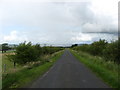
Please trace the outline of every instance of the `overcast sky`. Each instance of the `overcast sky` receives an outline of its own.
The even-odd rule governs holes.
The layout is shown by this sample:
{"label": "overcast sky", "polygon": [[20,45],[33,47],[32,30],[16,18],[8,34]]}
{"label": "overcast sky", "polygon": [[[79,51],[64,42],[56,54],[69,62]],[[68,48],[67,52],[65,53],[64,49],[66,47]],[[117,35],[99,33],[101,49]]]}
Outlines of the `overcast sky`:
{"label": "overcast sky", "polygon": [[96,41],[100,39],[105,39],[109,41],[113,40],[117,40],[118,36],[117,37],[118,27],[118,0],[70,0],[58,0],[60,1],[46,0],[0,0],[0,39],[0,43],[5,43],[3,42],[12,43],[16,43],[16,44],[20,43],[24,41],[30,41],[34,43],[47,44],[64,45],[78,43],[90,43],[94,41]]}

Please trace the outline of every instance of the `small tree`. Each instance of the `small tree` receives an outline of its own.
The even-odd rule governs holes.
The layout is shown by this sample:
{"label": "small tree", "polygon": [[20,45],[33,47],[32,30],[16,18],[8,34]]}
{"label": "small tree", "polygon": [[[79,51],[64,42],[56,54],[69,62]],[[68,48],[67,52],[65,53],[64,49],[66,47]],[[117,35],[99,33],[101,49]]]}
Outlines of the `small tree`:
{"label": "small tree", "polygon": [[3,43],[2,46],[2,53],[5,52],[10,49],[10,46],[9,48],[8,43]]}
{"label": "small tree", "polygon": [[40,47],[40,45],[38,44],[34,45],[33,46],[31,42],[27,43],[26,42],[19,44],[16,48],[15,55],[10,55],[8,56],[9,60],[14,62],[14,65],[17,63],[22,65],[28,63],[26,62],[31,62],[39,60],[39,58],[42,56],[40,55],[51,54],[59,50],[62,50],[60,48],[50,47],[44,46],[46,47]]}
{"label": "small tree", "polygon": [[119,47],[120,43],[120,40],[117,40],[117,41],[109,43],[106,48],[105,50],[104,48],[103,55],[106,59],[107,60],[114,60],[112,61],[120,63],[119,53],[120,49]]}
{"label": "small tree", "polygon": [[37,44],[36,46],[32,46],[32,43],[31,42],[27,43],[25,42],[20,44],[18,45],[20,46],[16,47],[15,55],[9,56],[8,55],[9,59],[10,60],[14,62],[22,65],[23,64],[27,64],[25,63],[35,61],[39,58],[38,54],[39,52],[38,51]]}
{"label": "small tree", "polygon": [[72,48],[78,46],[78,44],[74,44],[70,47]]}
{"label": "small tree", "polygon": [[34,50],[33,52],[35,56],[36,60],[38,58],[39,59],[42,54],[42,49],[40,45],[41,44],[37,44],[33,46]]}
{"label": "small tree", "polygon": [[109,43],[107,41],[103,40],[100,39],[100,40],[93,43],[92,43],[90,47],[91,47],[90,52],[91,54],[96,55],[102,55],[103,50],[107,47],[105,46]]}
{"label": "small tree", "polygon": [[32,46],[31,42],[30,42],[26,44],[26,42],[22,43],[16,48],[15,54],[17,61],[17,63],[22,64],[26,64],[28,62],[34,61],[35,59],[35,55],[34,51],[35,51],[33,47]]}

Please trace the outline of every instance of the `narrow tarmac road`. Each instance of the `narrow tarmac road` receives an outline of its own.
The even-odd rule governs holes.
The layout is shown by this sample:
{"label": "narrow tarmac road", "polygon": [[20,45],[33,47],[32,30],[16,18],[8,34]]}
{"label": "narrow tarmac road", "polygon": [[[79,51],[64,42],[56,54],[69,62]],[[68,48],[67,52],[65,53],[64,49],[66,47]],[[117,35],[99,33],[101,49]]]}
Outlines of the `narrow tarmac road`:
{"label": "narrow tarmac road", "polygon": [[53,66],[52,68],[41,77],[39,78],[34,82],[32,84],[29,88],[109,88],[106,84],[97,77],[96,76],[93,72],[92,72],[86,67],[81,63],[71,54],[69,50],[65,50],[64,54],[61,57]]}

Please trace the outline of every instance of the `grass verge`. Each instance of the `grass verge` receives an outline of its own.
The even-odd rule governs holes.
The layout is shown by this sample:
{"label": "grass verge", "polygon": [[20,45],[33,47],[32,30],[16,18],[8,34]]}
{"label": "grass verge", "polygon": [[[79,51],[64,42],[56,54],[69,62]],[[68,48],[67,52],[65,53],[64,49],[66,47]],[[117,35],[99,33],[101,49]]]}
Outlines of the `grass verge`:
{"label": "grass verge", "polygon": [[55,54],[48,58],[49,60],[50,58],[50,62],[46,62],[40,65],[41,64],[36,64],[32,66],[33,67],[29,69],[27,68],[23,69],[17,72],[8,74],[4,79],[3,77],[2,88],[5,89],[14,88],[18,88],[22,87],[27,84],[38,78],[38,77],[43,75],[45,72],[49,70],[49,69],[61,55],[62,55],[63,51],[62,51],[55,53]]}
{"label": "grass verge", "polygon": [[107,83],[105,84],[107,84],[112,88],[119,88],[120,84],[118,78],[118,74],[119,66],[118,65],[114,63],[109,61],[110,62],[108,62],[104,60],[100,57],[96,57],[86,53],[84,53],[80,51],[78,52],[79,51],[70,50],[71,52],[75,57],[89,68],[99,77],[105,82]]}

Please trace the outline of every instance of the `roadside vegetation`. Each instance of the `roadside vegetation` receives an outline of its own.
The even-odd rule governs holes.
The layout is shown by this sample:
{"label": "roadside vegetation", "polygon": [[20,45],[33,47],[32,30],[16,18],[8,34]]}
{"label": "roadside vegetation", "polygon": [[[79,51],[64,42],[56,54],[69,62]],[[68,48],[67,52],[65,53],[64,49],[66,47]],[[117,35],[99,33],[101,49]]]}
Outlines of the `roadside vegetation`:
{"label": "roadside vegetation", "polygon": [[120,48],[120,37],[119,39],[115,41],[111,41],[111,43],[109,43],[105,40],[101,40],[101,39],[98,41],[96,41],[91,44],[84,44],[80,46],[73,46],[72,48],[73,50],[86,52],[94,56],[99,56],[105,59],[105,61],[113,61],[114,63],[118,63],[119,65],[120,61],[120,58],[118,52],[119,54]]}
{"label": "roadside vegetation", "polygon": [[34,45],[33,46],[31,42],[27,43],[26,42],[19,44],[15,49],[15,50],[9,53],[5,52],[3,52],[2,57],[2,70],[3,68],[2,77],[2,87],[3,89],[12,88],[18,88],[23,86],[34,80],[41,75],[43,75],[54,63],[61,55],[63,51],[64,48],[58,47],[46,46],[42,47],[38,44]]}
{"label": "roadside vegetation", "polygon": [[119,79],[119,66],[120,60],[118,52],[120,51],[119,49],[120,49],[119,47],[120,43],[120,39],[116,41],[114,41],[110,43],[107,42],[107,41],[99,39],[101,40],[94,42],[93,43],[88,45],[88,44],[83,45],[79,46],[73,46],[71,49],[71,51],[75,57],[76,57],[88,67],[98,76],[103,80],[110,86],[113,88],[118,88],[120,86]]}

